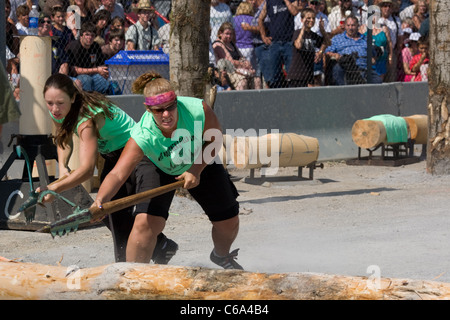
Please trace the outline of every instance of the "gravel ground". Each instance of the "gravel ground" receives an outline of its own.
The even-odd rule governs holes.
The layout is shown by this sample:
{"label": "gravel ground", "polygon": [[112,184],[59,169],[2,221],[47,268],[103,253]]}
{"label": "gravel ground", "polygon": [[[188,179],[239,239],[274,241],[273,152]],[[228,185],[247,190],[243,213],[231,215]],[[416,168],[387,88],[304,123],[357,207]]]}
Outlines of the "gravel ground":
{"label": "gravel ground", "polygon": [[[269,273],[308,272],[357,276],[368,276],[376,267],[382,277],[405,278],[450,282],[450,266],[449,235],[450,178],[443,176],[432,176],[426,172],[426,163],[422,161],[417,163],[398,167],[348,165],[344,162],[325,162],[323,169],[315,168],[313,180],[293,180],[297,173],[297,168],[284,168],[264,183],[247,183],[244,178],[249,176],[249,170],[229,169],[240,194],[240,232],[232,248],[240,248],[238,261],[246,270]],[[0,230],[0,256],[20,261],[52,265],[77,265],[82,268],[114,263],[112,240],[108,228],[96,227],[77,231],[67,236],[53,238],[48,234],[20,231]],[[213,245],[210,237],[211,225],[197,203],[185,197],[175,197],[165,231],[166,235],[179,243],[179,250],[169,264],[180,266],[216,267],[208,258]]]}

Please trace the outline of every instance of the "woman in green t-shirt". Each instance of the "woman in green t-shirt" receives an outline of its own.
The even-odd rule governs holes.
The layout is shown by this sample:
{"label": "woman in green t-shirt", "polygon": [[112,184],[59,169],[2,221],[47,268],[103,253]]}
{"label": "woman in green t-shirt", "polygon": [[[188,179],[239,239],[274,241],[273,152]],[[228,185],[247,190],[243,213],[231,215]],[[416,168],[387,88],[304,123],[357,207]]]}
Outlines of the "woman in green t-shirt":
{"label": "woman in green t-shirt", "polygon": [[[94,205],[100,207],[103,202],[109,201],[117,188],[143,159],[147,159],[152,165],[146,175],[147,179],[138,186],[138,193],[147,190],[179,180],[184,179],[184,186],[200,205],[212,223],[212,236],[214,247],[210,256],[213,262],[227,269],[243,269],[235,260],[239,248],[230,253],[231,246],[237,236],[239,227],[239,204],[236,200],[238,193],[223,165],[214,159],[222,143],[222,133],[219,121],[210,107],[200,99],[185,97],[177,97],[169,81],[154,72],[149,72],[138,77],[132,87],[134,93],[144,95],[147,110],[131,132],[131,136],[124,149],[119,160],[100,186]],[[154,247],[156,235],[163,231],[168,217],[168,211],[174,195],[173,191],[151,199],[144,205],[137,205],[135,212],[135,223],[128,242],[127,253],[127,262],[148,262]],[[206,142],[206,136],[214,137]]]}
{"label": "woman in green t-shirt", "polygon": [[[62,74],[54,74],[48,78],[45,84],[43,93],[47,108],[56,128],[55,140],[57,147],[59,170],[59,176],[68,176],[64,179],[45,188],[58,193],[74,188],[93,176],[98,152],[106,160],[100,178],[101,182],[116,163],[125,145],[130,137],[131,130],[136,124],[134,120],[105,96],[95,92],[86,92],[78,89],[70,77]],[[105,221],[106,226],[112,231],[115,248],[116,261],[126,261],[126,245],[134,222],[135,221],[130,208],[111,214]],[[162,234],[158,236],[158,249],[152,259],[158,263],[167,263],[176,252],[177,244]],[[114,195],[114,199],[121,198],[129,195],[135,191],[135,179],[139,178],[135,172],[131,172],[118,187]],[[73,146],[73,133],[79,137],[79,167],[71,173],[67,165]],[[54,196],[48,195],[44,198],[44,202],[51,202]],[[36,190],[42,191],[43,187]],[[163,246],[166,250],[160,250]]]}

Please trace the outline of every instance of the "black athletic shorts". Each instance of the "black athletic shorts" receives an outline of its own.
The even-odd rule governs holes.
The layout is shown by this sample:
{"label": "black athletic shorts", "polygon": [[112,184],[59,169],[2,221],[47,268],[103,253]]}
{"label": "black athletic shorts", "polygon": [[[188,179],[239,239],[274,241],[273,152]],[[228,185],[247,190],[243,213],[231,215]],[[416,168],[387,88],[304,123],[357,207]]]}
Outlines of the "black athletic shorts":
{"label": "black athletic shorts", "polygon": [[[227,171],[225,169],[222,164],[213,163],[206,166],[202,172],[200,178],[200,184],[196,187],[188,190],[192,197],[197,201],[211,221],[220,221],[227,220],[239,214],[239,204],[236,200],[239,194]],[[177,181],[174,176],[165,173],[161,170],[146,157],[147,161],[141,161],[136,168],[135,172],[136,184],[136,193],[152,189]],[[147,213],[151,215],[164,217],[167,221],[169,209],[175,193],[175,191],[171,191],[142,203],[136,205],[135,214],[142,213]]]}

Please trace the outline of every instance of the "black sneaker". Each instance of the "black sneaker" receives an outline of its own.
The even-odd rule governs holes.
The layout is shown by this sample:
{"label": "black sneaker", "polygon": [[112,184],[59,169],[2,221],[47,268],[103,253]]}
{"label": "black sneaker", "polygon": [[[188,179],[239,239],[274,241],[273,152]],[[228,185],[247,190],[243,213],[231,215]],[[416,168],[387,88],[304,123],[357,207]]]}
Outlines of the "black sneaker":
{"label": "black sneaker", "polygon": [[243,267],[234,260],[238,258],[237,257],[239,249],[236,249],[230,253],[226,256],[224,257],[220,257],[218,256],[214,253],[214,249],[211,253],[210,256],[211,261],[225,269],[236,269],[243,270]]}
{"label": "black sneaker", "polygon": [[176,253],[178,249],[178,247],[177,243],[172,240],[168,238],[162,233],[161,232],[158,236],[157,241],[155,248],[153,252],[152,259],[156,264],[167,264]]}

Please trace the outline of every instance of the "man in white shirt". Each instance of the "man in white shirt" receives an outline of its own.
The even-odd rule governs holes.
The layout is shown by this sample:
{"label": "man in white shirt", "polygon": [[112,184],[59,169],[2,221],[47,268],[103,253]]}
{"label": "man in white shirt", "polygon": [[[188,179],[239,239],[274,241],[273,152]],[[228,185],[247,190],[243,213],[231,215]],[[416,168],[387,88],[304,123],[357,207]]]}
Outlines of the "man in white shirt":
{"label": "man in white shirt", "polygon": [[156,29],[152,26],[150,22],[154,15],[154,10],[151,5],[150,1],[146,0],[140,0],[136,7],[133,7],[133,10],[137,12],[138,20],[135,24],[130,26],[127,31],[125,36],[126,46],[126,50],[158,50],[161,44],[161,40]]}
{"label": "man in white shirt", "polygon": [[331,30],[331,37],[337,34],[343,33],[345,30],[344,21],[348,15],[352,15],[356,17],[360,23],[360,16],[359,12],[353,5],[352,0],[341,0],[340,5],[335,7],[331,12],[328,17],[329,22]]}

